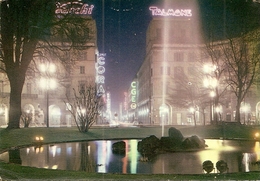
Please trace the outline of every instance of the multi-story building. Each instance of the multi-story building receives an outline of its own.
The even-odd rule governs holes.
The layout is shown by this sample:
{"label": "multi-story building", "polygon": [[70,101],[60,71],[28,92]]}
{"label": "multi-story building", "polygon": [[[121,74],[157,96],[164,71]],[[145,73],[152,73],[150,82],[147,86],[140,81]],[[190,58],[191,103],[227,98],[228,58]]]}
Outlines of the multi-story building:
{"label": "multi-story building", "polygon": [[[202,37],[202,33],[197,12],[191,8],[195,6],[189,0],[187,4],[178,5],[179,1],[175,4],[172,0],[169,5],[162,7],[154,6],[150,8],[153,18],[150,23],[146,33],[146,57],[137,73],[136,79],[137,99],[136,116],[139,123],[145,124],[168,125],[184,125],[209,124],[214,118],[218,121],[223,120],[230,121],[234,121],[235,98],[228,92],[221,101],[213,95],[210,97],[210,89],[214,90],[221,89],[221,84],[217,89],[213,79],[208,80],[211,87],[204,88],[204,81],[208,74],[203,71],[204,63],[208,63],[212,62],[208,56],[205,56],[205,43]],[[252,91],[249,92],[248,97],[245,101],[252,110],[243,111],[244,107],[241,104],[241,112],[246,117],[240,120],[243,124],[243,119],[249,120],[253,118],[256,113],[260,111],[255,110],[257,103],[256,97],[251,95],[255,95],[256,90],[252,87]],[[198,97],[203,95],[203,100]],[[172,94],[178,90],[177,94]],[[182,90],[179,86],[183,86]]]}
{"label": "multi-story building", "polygon": [[[70,51],[63,55],[66,59],[71,60],[71,65],[64,65],[59,61],[55,60],[49,52],[45,52],[45,56],[51,61],[42,60],[38,59],[34,61],[30,67],[37,68],[40,72],[28,70],[26,79],[22,93],[22,112],[29,112],[33,114],[33,119],[29,126],[46,126],[47,123],[51,127],[70,126],[75,124],[73,120],[66,104],[68,97],[73,97],[74,95],[73,91],[77,91],[91,81],[94,82],[98,76],[101,76],[102,72],[97,72],[99,67],[101,70],[98,60],[97,37],[96,22],[91,16],[92,8],[87,11],[81,12],[85,14],[80,14],[86,19],[91,37],[83,46],[87,48],[82,48],[82,50]],[[8,80],[5,74],[1,72],[0,76],[1,80],[0,93],[1,100],[0,105],[0,126],[4,127],[8,125],[9,96],[10,88]],[[86,10],[87,4],[82,4]],[[62,8],[66,7],[64,4]],[[63,13],[61,10],[59,13]],[[104,63],[100,66],[104,65]]]}
{"label": "multi-story building", "polygon": [[138,121],[147,124],[161,124],[163,117],[164,121],[164,124],[182,124],[186,123],[187,117],[186,110],[181,110],[169,104],[168,100],[170,87],[174,86],[172,81],[174,77],[178,77],[185,73],[188,76],[191,70],[192,72],[195,61],[194,53],[200,42],[200,38],[199,29],[195,15],[192,14],[192,10],[190,8],[184,9],[173,9],[170,7],[162,9],[155,7],[149,7],[153,14],[153,18],[149,25],[146,36],[146,57],[137,74],[137,85],[138,101],[137,105],[138,111]]}

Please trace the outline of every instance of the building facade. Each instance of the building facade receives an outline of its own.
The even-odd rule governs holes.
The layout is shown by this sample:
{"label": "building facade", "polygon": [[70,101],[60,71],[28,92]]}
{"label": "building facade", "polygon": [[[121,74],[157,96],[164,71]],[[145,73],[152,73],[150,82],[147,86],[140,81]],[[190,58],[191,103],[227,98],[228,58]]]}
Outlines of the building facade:
{"label": "building facade", "polygon": [[[146,57],[138,71],[136,77],[137,107],[128,112],[134,113],[139,124],[158,125],[202,125],[209,124],[213,121],[234,121],[236,102],[236,97],[228,90],[221,100],[215,95],[210,95],[210,89],[218,93],[226,87],[221,85],[222,80],[218,80],[217,85],[212,78],[213,71],[218,71],[212,69],[210,74],[204,71],[205,64],[213,63],[208,55],[205,55],[205,43],[203,39],[198,16],[189,4],[182,6],[178,9],[173,9],[179,6],[173,3],[173,7],[169,6],[161,7],[154,6],[150,7],[153,18],[149,25],[146,34]],[[241,123],[250,124],[258,123],[259,119],[259,96],[257,96],[257,90],[256,86],[252,86],[241,106]],[[207,77],[208,85],[204,84]]]}
{"label": "building facade", "polygon": [[[88,9],[88,11],[82,11],[78,12],[79,15],[84,16],[87,22],[91,38],[82,46],[86,47],[79,50],[75,50],[67,51],[61,55],[72,63],[70,65],[66,64],[64,65],[60,60],[54,58],[50,52],[44,52],[46,58],[45,60],[37,59],[32,62],[27,72],[26,79],[22,93],[22,113],[30,113],[32,116],[32,120],[29,126],[47,127],[45,126],[53,127],[70,126],[75,125],[66,103],[68,99],[74,96],[74,90],[77,92],[88,83],[95,82],[101,76],[102,72],[100,74],[100,64],[105,65],[98,61],[99,52],[97,46],[97,37],[96,22],[91,16],[93,5],[89,6],[88,4],[81,4],[77,3],[77,6],[81,5],[83,9]],[[1,86],[0,87],[0,96],[1,100],[0,105],[0,127],[6,127],[8,123],[9,99],[10,86],[7,77],[4,73],[0,73]],[[57,9],[58,13],[62,13],[66,4],[61,6],[57,5]],[[105,82],[100,81],[95,83],[101,84]],[[21,126],[23,126],[23,122],[21,118]],[[58,8],[63,7],[63,10]]]}

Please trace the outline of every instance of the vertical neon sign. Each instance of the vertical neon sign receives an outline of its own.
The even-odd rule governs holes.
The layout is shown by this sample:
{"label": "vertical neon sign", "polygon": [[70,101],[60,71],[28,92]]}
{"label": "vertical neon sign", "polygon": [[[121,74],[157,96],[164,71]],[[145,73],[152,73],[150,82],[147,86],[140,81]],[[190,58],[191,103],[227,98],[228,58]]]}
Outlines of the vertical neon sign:
{"label": "vertical neon sign", "polygon": [[105,82],[105,75],[104,77],[105,70],[105,66],[104,68],[105,62],[105,58],[106,54],[105,53],[102,53],[98,54],[98,56],[96,66],[96,70],[97,74],[96,77],[96,81],[98,88],[98,94],[99,94],[103,95],[105,92],[104,86]]}
{"label": "vertical neon sign", "polygon": [[136,101],[137,89],[136,91],[137,88],[136,83],[134,80],[131,84],[131,107],[130,105],[131,109],[136,109],[137,105],[136,106]]}

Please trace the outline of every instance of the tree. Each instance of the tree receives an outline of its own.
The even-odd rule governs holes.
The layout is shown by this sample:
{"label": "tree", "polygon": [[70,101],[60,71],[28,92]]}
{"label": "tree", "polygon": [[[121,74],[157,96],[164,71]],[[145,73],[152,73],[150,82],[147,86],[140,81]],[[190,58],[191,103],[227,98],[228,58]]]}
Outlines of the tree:
{"label": "tree", "polygon": [[222,60],[224,53],[219,46],[224,42],[218,41],[214,42],[210,42],[206,43],[205,48],[202,52],[204,54],[206,62],[202,62],[204,78],[204,87],[207,88],[210,93],[213,100],[212,104],[213,108],[213,120],[212,120],[214,124],[217,124],[218,118],[221,115],[216,111],[215,111],[217,107],[220,107],[224,100],[225,100],[228,87],[228,84],[226,84],[225,79],[225,73],[227,70],[227,66],[223,59]]}
{"label": "tree", "polygon": [[[256,71],[252,69],[257,58],[257,41],[259,42],[256,31],[259,31],[259,4],[252,1],[236,0],[238,1],[228,0],[222,0],[218,1],[200,1],[204,2],[204,6],[201,6],[203,11],[202,16],[204,35],[204,39],[207,45],[207,54],[210,55],[210,58],[217,71],[211,73],[223,84],[216,86],[215,106],[219,103],[218,98],[222,98],[222,95],[218,88],[223,88],[225,95],[228,91],[234,93],[236,98],[236,113],[235,120],[240,122],[240,109],[241,103],[251,86],[250,79],[255,79],[255,75],[251,75]],[[252,59],[255,61],[246,61]],[[250,69],[245,67],[252,67]],[[214,118],[215,120],[216,115],[215,113]]]}
{"label": "tree", "polygon": [[[78,15],[69,12],[65,14],[59,13],[55,13],[55,0],[37,0],[33,1],[29,0],[6,0],[1,2],[1,11],[0,62],[2,63],[1,70],[6,73],[10,83],[10,98],[9,121],[7,128],[12,129],[19,128],[20,117],[22,113],[21,108],[21,95],[28,68],[33,59],[41,57],[45,58],[43,51],[52,51],[52,54],[57,56],[62,62],[71,61],[61,56],[62,52],[68,51],[71,49],[79,49],[83,47],[82,45],[86,43],[89,38],[89,31],[88,26],[84,26],[85,19]],[[45,62],[48,59],[44,59]]]}
{"label": "tree", "polygon": [[102,95],[98,93],[95,83],[86,83],[86,84],[79,87],[78,92],[74,89],[73,88],[74,93],[74,97],[71,98],[67,97],[68,101],[67,106],[67,108],[70,112],[74,121],[77,126],[79,131],[82,132],[88,132],[89,128],[95,123],[100,113],[100,111],[104,104]]}
{"label": "tree", "polygon": [[237,97],[236,104],[236,110],[235,119],[237,122],[241,122],[240,117],[240,112],[241,104],[244,100],[245,97],[253,84],[256,80],[259,72],[260,58],[260,30],[256,30],[236,38],[229,39],[223,43],[221,47],[224,54],[223,60],[226,64],[227,68],[227,75],[226,82],[230,87],[230,91]]}
{"label": "tree", "polygon": [[174,85],[170,87],[169,96],[167,100],[170,103],[179,108],[184,108],[188,110],[191,114],[193,118],[195,126],[196,126],[197,120],[197,112],[200,111],[203,115],[203,121],[205,126],[205,108],[210,104],[210,100],[206,98],[208,95],[207,91],[202,86],[203,78],[201,72],[199,68],[200,63],[199,62],[195,63],[195,65],[193,61],[193,71],[190,72],[189,76],[185,75],[184,72],[180,72],[173,77],[172,78],[172,82]]}

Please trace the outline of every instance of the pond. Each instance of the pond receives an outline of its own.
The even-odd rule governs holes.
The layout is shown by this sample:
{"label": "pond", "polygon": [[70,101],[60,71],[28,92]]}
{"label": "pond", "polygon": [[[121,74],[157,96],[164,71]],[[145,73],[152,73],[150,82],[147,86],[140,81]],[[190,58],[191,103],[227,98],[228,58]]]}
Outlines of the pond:
{"label": "pond", "polygon": [[[209,160],[214,163],[214,168],[217,161],[223,160],[228,164],[228,173],[238,172],[260,171],[260,145],[258,141],[221,140],[205,139],[206,143],[208,146],[205,150],[185,152],[166,153],[157,155],[152,161],[144,162],[140,161],[141,156],[137,149],[138,140],[122,140],[126,142],[126,154],[113,154],[111,148],[113,143],[119,140],[105,140],[78,142],[64,143],[36,146],[11,150],[0,155],[0,160],[10,163],[14,163],[26,166],[50,169],[73,170],[80,171],[104,173],[118,173],[141,174],[198,174],[205,173],[202,167],[202,163],[207,160]],[[217,169],[215,169],[210,173],[218,173]]]}

